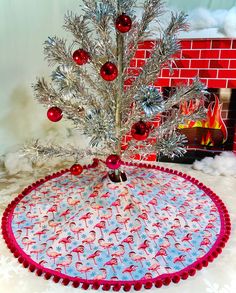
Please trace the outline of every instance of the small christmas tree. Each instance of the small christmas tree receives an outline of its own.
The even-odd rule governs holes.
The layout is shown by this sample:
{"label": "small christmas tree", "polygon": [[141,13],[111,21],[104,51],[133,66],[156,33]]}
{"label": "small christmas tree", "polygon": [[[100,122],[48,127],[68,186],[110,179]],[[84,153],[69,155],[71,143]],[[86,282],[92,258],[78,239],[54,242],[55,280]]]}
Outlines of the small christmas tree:
{"label": "small christmas tree", "polygon": [[[109,156],[107,160],[107,166],[112,169],[119,168],[119,158],[129,158],[138,153],[144,158],[148,153],[157,153],[171,157],[184,155],[185,150],[186,137],[178,132],[178,125],[183,124],[188,120],[197,120],[203,118],[205,114],[204,103],[198,101],[203,99],[204,87],[196,78],[191,85],[178,87],[167,99],[154,85],[163,66],[169,66],[170,72],[174,61],[174,55],[181,49],[176,36],[180,31],[187,29],[185,13],[172,13],[169,23],[166,28],[158,27],[159,38],[153,44],[150,55],[138,76],[133,79],[132,84],[125,88],[125,82],[128,77],[128,69],[140,42],[148,38],[151,33],[148,29],[151,22],[158,24],[158,20],[164,12],[162,0],[148,0],[144,1],[141,21],[136,18],[134,9],[136,0],[105,0],[101,1],[83,0],[83,15],[78,16],[73,13],[67,13],[64,28],[73,34],[74,40],[71,45],[67,46],[66,41],[57,37],[50,37],[45,43],[44,51],[50,66],[58,64],[52,75],[52,83],[48,84],[43,78],[38,80],[34,87],[37,100],[48,108],[47,117],[55,123],[63,118],[71,120],[80,133],[90,137],[90,148],[79,150],[71,145],[64,147],[51,144],[43,145],[37,140],[25,147],[25,151],[34,158],[39,156],[49,158],[53,156],[72,156],[77,160],[87,155],[102,158]],[[199,106],[187,116],[181,111],[181,103],[188,103],[192,101]],[[126,146],[122,148],[122,138],[130,132],[133,138]],[[158,128],[152,127],[152,123],[158,115],[161,122]]]}

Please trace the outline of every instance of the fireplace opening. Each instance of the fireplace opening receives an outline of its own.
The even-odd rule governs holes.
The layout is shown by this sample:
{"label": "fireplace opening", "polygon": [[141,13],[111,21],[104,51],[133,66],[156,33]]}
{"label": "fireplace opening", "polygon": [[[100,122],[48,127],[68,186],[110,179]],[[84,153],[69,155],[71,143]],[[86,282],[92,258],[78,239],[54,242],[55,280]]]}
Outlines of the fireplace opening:
{"label": "fireplace opening", "polygon": [[[215,88],[207,89],[209,93],[208,98],[204,103],[207,113],[207,119],[195,122],[191,121],[183,125],[179,125],[179,131],[184,134],[185,134],[188,140],[187,147],[187,152],[183,157],[179,158],[170,159],[164,156],[158,158],[158,161],[188,163],[192,163],[196,160],[208,156],[212,157],[224,151],[233,151],[234,147],[234,137],[236,117],[236,89],[224,88],[217,89]],[[186,114],[193,110],[197,106],[192,103],[183,103],[180,107],[181,111]],[[175,90],[176,88],[164,87],[162,88],[163,94],[167,99]]]}

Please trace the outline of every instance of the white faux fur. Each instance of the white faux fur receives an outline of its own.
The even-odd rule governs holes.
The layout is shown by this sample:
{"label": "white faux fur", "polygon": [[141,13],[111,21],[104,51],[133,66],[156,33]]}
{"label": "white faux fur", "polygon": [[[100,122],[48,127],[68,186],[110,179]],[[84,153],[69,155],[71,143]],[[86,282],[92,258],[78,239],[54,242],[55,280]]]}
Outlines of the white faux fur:
{"label": "white faux fur", "polygon": [[221,154],[214,157],[215,158],[207,157],[200,161],[195,161],[193,165],[193,169],[195,169],[211,175],[236,176],[236,155],[232,152],[222,152]]}

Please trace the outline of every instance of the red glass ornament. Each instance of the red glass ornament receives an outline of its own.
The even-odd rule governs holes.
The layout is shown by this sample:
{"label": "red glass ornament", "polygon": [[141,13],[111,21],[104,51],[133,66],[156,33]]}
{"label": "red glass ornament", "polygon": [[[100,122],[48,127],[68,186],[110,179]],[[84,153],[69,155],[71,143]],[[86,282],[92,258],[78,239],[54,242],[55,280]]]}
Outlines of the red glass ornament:
{"label": "red glass ornament", "polygon": [[111,155],[107,157],[106,162],[106,166],[110,169],[114,170],[118,169],[121,165],[121,160],[120,156],[116,155]]}
{"label": "red glass ornament", "polygon": [[132,21],[130,17],[124,13],[123,14],[119,16],[116,20],[116,21],[115,25],[117,30],[122,33],[126,33],[131,30],[132,25]]}
{"label": "red glass ornament", "polygon": [[102,78],[107,81],[112,81],[116,79],[118,75],[118,70],[116,65],[111,62],[106,62],[101,68],[100,73]]}
{"label": "red glass ornament", "polygon": [[151,128],[147,125],[148,124],[142,121],[139,121],[132,126],[131,130],[131,134],[133,138],[139,141],[146,140],[149,135],[150,129]]}
{"label": "red glass ornament", "polygon": [[74,164],[70,169],[70,171],[72,175],[77,176],[81,174],[83,170],[83,167],[79,164]]}
{"label": "red glass ornament", "polygon": [[50,107],[52,108],[48,109],[47,114],[48,119],[53,122],[57,122],[61,120],[63,116],[62,111],[60,108],[56,107]]}
{"label": "red glass ornament", "polygon": [[87,51],[86,53],[86,51],[82,49],[80,49],[76,50],[73,54],[73,60],[74,60],[76,64],[80,65],[84,65],[85,64],[90,60],[90,56],[89,55]]}

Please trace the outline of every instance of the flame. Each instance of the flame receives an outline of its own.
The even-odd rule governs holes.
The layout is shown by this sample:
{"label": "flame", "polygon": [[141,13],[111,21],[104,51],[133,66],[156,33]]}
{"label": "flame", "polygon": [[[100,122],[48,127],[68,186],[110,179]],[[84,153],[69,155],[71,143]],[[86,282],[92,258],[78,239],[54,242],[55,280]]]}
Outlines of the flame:
{"label": "flame", "polygon": [[210,146],[214,146],[214,142],[211,136],[211,135],[210,131],[208,131],[206,136],[205,137],[203,136],[201,141],[201,145]]}
{"label": "flame", "polygon": [[[207,118],[204,120],[194,121],[190,121],[187,123],[183,125],[179,125],[179,129],[188,128],[198,127],[207,128],[219,129],[222,131],[224,139],[223,138],[223,143],[227,140],[228,136],[227,128],[225,124],[221,115],[222,109],[223,104],[219,102],[219,98],[215,95],[214,96],[214,101],[212,101],[209,105],[207,109]],[[194,102],[192,100],[189,102],[185,102],[181,104],[180,109],[181,113],[185,114],[189,114],[196,110],[201,105],[199,104],[203,102],[202,101],[198,101]],[[209,135],[206,135],[206,137],[202,139],[202,144],[207,145],[214,145],[214,143],[210,137],[209,138],[210,133],[209,131]]]}

